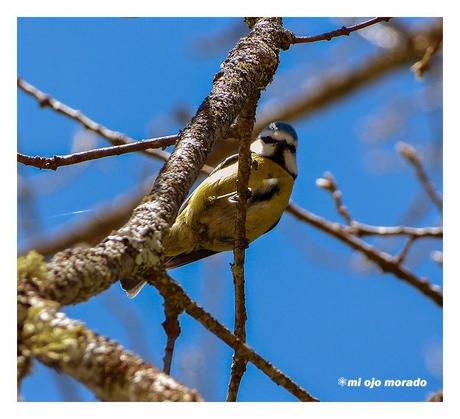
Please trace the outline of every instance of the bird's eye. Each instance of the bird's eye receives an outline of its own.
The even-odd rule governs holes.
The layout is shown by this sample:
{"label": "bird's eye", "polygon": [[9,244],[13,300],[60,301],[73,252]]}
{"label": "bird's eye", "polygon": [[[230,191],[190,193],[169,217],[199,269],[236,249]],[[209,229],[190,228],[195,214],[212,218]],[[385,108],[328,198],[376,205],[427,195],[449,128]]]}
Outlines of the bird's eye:
{"label": "bird's eye", "polygon": [[263,136],[265,137],[261,137],[262,141],[268,144],[272,143],[270,144],[278,143],[278,140],[275,139],[269,136]]}
{"label": "bird's eye", "polygon": [[288,143],[287,147],[289,150],[290,151],[293,153],[297,152],[296,151],[296,146],[289,144]]}

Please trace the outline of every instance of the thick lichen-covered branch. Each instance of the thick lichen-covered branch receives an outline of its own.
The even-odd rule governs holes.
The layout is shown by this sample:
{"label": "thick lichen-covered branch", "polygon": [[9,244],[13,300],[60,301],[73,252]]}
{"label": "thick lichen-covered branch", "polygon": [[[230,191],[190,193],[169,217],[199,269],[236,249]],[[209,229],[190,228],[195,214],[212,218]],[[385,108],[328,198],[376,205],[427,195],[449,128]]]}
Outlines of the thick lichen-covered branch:
{"label": "thick lichen-covered branch", "polygon": [[[52,328],[62,335],[55,342],[48,329],[44,333],[32,323],[38,314],[45,330],[47,320],[59,320],[58,305],[79,303],[104,290],[121,277],[143,280],[149,279],[169,301],[177,298],[154,282],[155,278],[162,278],[162,238],[174,220],[181,204],[200,171],[214,143],[222,139],[249,99],[259,95],[272,79],[278,65],[280,49],[288,49],[290,34],[283,29],[280,18],[261,18],[253,20],[251,33],[240,40],[221,67],[219,73],[215,76],[211,92],[201,105],[193,119],[178,136],[177,146],[156,179],[150,192],[134,210],[130,219],[125,225],[111,234],[94,247],[69,249],[60,252],[47,264],[39,267],[33,275],[19,269],[19,290],[32,290],[36,299],[31,298],[19,303],[18,330],[20,345],[34,348],[33,355],[51,366],[55,361],[62,370],[71,373],[72,368],[67,361],[66,355],[68,350],[82,362],[86,353],[92,364],[97,361],[97,348],[111,348],[104,356],[115,353],[114,359],[120,361],[126,358],[119,347],[110,346],[109,342],[84,329],[80,324],[55,321]],[[279,384],[284,386],[303,400],[314,400],[311,396],[247,347],[237,345],[238,340],[229,331],[224,341],[231,341],[235,349],[242,350],[242,355],[255,362]],[[93,381],[96,377],[88,378],[86,369],[74,373],[103,399],[114,400],[120,394],[110,381]],[[110,367],[118,371],[124,381],[137,380],[154,372],[147,365],[143,373],[136,375],[128,366],[115,364]],[[55,349],[64,356],[56,361],[56,355],[48,356]],[[49,97],[44,97],[41,102],[44,107],[51,103]],[[190,305],[187,300],[180,305],[188,312]],[[86,121],[76,114],[76,119],[85,124],[93,121]],[[143,363],[128,358],[129,365]],[[226,329],[218,324],[217,330]],[[101,369],[96,364],[96,370],[102,373]]]}
{"label": "thick lichen-covered branch", "polygon": [[134,211],[131,218],[126,225],[110,235],[97,246],[86,249],[70,249],[57,254],[48,265],[50,275],[47,281],[40,284],[41,293],[49,298],[64,304],[74,304],[85,300],[105,289],[121,277],[126,277],[144,279],[145,271],[161,267],[162,237],[174,220],[179,208],[196,177],[214,143],[224,137],[230,125],[234,121],[249,98],[266,87],[271,80],[278,65],[280,49],[289,47],[289,35],[283,28],[279,18],[259,18],[248,36],[241,39],[231,52],[214,79],[212,91],[202,104],[192,120],[179,135],[177,146],[157,178],[150,193]]}
{"label": "thick lichen-covered branch", "polygon": [[36,358],[47,365],[70,375],[90,388],[100,399],[110,401],[197,401],[202,399],[194,390],[188,389],[143,360],[123,349],[120,345],[89,330],[81,323],[67,318],[59,309],[59,303],[40,296],[40,284],[47,281],[49,274],[43,261],[43,257],[35,252],[30,252],[27,256],[18,258],[18,275],[20,279],[18,286],[18,383],[26,374],[31,359]]}
{"label": "thick lichen-covered branch", "polygon": [[19,299],[20,311],[23,316],[23,325],[19,339],[21,352],[28,357],[35,357],[46,365],[68,374],[92,390],[99,399],[106,401],[200,401],[201,398],[196,391],[187,388],[135,355],[125,350],[117,343],[91,331],[78,321],[72,320],[59,310],[59,304],[53,301],[40,298],[33,289],[20,288]]}

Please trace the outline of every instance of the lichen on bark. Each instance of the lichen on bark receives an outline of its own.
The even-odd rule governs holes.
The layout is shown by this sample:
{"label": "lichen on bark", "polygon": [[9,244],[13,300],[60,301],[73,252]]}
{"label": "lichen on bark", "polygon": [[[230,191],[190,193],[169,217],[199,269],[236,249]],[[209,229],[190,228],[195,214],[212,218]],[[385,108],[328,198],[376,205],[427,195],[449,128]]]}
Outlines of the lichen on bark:
{"label": "lichen on bark", "polygon": [[248,100],[267,86],[271,81],[279,63],[279,51],[289,47],[291,34],[283,28],[281,18],[260,18],[253,25],[249,35],[241,39],[230,53],[214,78],[212,90],[203,102],[192,120],[179,134],[176,148],[156,179],[151,191],[134,211],[129,221],[120,229],[114,232],[95,247],[68,249],[57,254],[47,265],[50,277],[43,292],[47,297],[63,304],[74,304],[84,301],[107,288],[121,277],[127,277],[142,280],[148,271],[161,270],[162,254],[161,239],[174,221],[178,211],[214,143],[224,138],[228,129]]}
{"label": "lichen on bark", "polygon": [[162,276],[162,239],[177,216],[178,211],[214,144],[225,137],[230,127],[250,98],[257,96],[271,82],[279,63],[279,51],[290,46],[291,34],[283,28],[281,18],[251,18],[251,32],[240,40],[232,50],[214,78],[212,89],[189,124],[180,132],[175,149],[155,180],[151,191],[135,209],[130,219],[122,228],[113,232],[94,247],[69,249],[59,252],[45,265],[41,256],[32,254],[19,262],[18,307],[18,375],[21,379],[27,371],[31,356],[72,376],[92,389],[97,396],[104,400],[201,400],[196,392],[186,388],[110,340],[88,330],[82,323],[68,319],[59,309],[60,305],[80,303],[101,292],[122,277],[144,280]]}
{"label": "lichen on bark", "polygon": [[56,302],[35,297],[30,297],[30,306],[22,331],[21,340],[23,351],[27,355],[35,357],[45,364],[60,371],[67,373],[91,389],[98,398],[107,401],[198,401],[202,399],[196,391],[188,389],[173,379],[124,349],[118,344],[87,329],[81,322],[69,319],[66,315],[58,310],[59,306]]}

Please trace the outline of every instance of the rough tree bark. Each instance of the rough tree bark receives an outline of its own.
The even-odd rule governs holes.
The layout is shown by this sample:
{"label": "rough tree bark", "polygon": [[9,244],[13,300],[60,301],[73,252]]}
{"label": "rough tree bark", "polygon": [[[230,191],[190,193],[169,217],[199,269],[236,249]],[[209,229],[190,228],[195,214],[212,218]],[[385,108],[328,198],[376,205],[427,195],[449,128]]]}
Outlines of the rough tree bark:
{"label": "rough tree bark", "polygon": [[[270,83],[279,63],[279,51],[289,47],[292,35],[284,29],[280,18],[252,18],[247,20],[251,30],[250,34],[239,41],[215,76],[212,89],[192,120],[179,135],[177,146],[156,179],[150,192],[135,209],[129,221],[95,247],[63,250],[45,265],[37,256],[25,257],[19,270],[18,303],[18,361],[19,379],[26,374],[31,356],[36,356],[42,361],[70,374],[89,386],[101,397],[108,400],[154,400],[200,399],[195,393],[176,383],[163,384],[165,375],[121,350],[117,345],[88,331],[81,325],[65,319],[58,311],[60,305],[75,304],[84,301],[106,289],[121,277],[143,280],[148,279],[157,272],[162,276],[162,238],[174,220],[181,205],[215,142],[221,140],[250,97],[254,97]],[[89,377],[95,377],[101,367],[94,345],[100,345],[112,354],[121,354],[117,358],[122,364],[114,364],[114,375],[124,371],[136,379],[123,378],[121,387],[113,385],[114,376],[95,384]],[[53,356],[56,347],[64,349],[55,360]],[[130,369],[129,365],[137,365],[137,370]],[[153,392],[149,397],[144,392]],[[89,360],[82,365],[79,361]]]}

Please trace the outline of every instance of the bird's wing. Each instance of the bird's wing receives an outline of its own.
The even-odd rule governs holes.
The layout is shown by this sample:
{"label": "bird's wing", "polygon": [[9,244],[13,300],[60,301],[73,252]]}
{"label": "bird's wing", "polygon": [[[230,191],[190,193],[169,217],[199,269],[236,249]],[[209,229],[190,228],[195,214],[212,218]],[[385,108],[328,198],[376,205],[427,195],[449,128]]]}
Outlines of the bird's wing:
{"label": "bird's wing", "polygon": [[272,230],[277,226],[281,219],[281,216],[270,228],[265,231],[266,232],[262,234],[266,234]]}
{"label": "bird's wing", "polygon": [[[168,269],[179,267],[184,265],[220,252],[204,249],[200,249],[189,253],[184,253],[170,258],[166,260],[165,267]],[[122,287],[127,293],[130,298],[134,298],[145,284],[145,282],[143,281],[128,279],[121,279],[120,282]],[[235,154],[228,157],[217,166],[214,169],[209,176],[220,170],[233,164],[238,160],[238,154]],[[179,214],[186,208],[192,195],[191,193],[179,209]]]}
{"label": "bird's wing", "polygon": [[206,257],[210,256],[219,252],[206,249],[200,249],[187,253],[183,253],[176,256],[170,258],[166,260],[165,264],[165,268],[168,269],[176,268]]}
{"label": "bird's wing", "polygon": [[261,187],[255,189],[251,191],[252,193],[251,197],[248,200],[248,205],[252,206],[258,203],[270,201],[274,195],[278,194],[280,190],[280,183],[279,179],[275,178],[268,179],[263,179]]}
{"label": "bird's wing", "polygon": [[[208,178],[210,176],[219,170],[220,170],[233,164],[238,161],[238,154],[235,154],[228,157],[213,169],[213,171],[209,174]],[[193,193],[191,193],[183,203],[180,208],[179,210],[179,214],[186,208],[188,204]]]}
{"label": "bird's wing", "polygon": [[238,161],[238,154],[235,154],[228,157],[215,167],[213,171],[211,172],[209,176],[210,176],[219,170],[220,170],[233,164]]}

